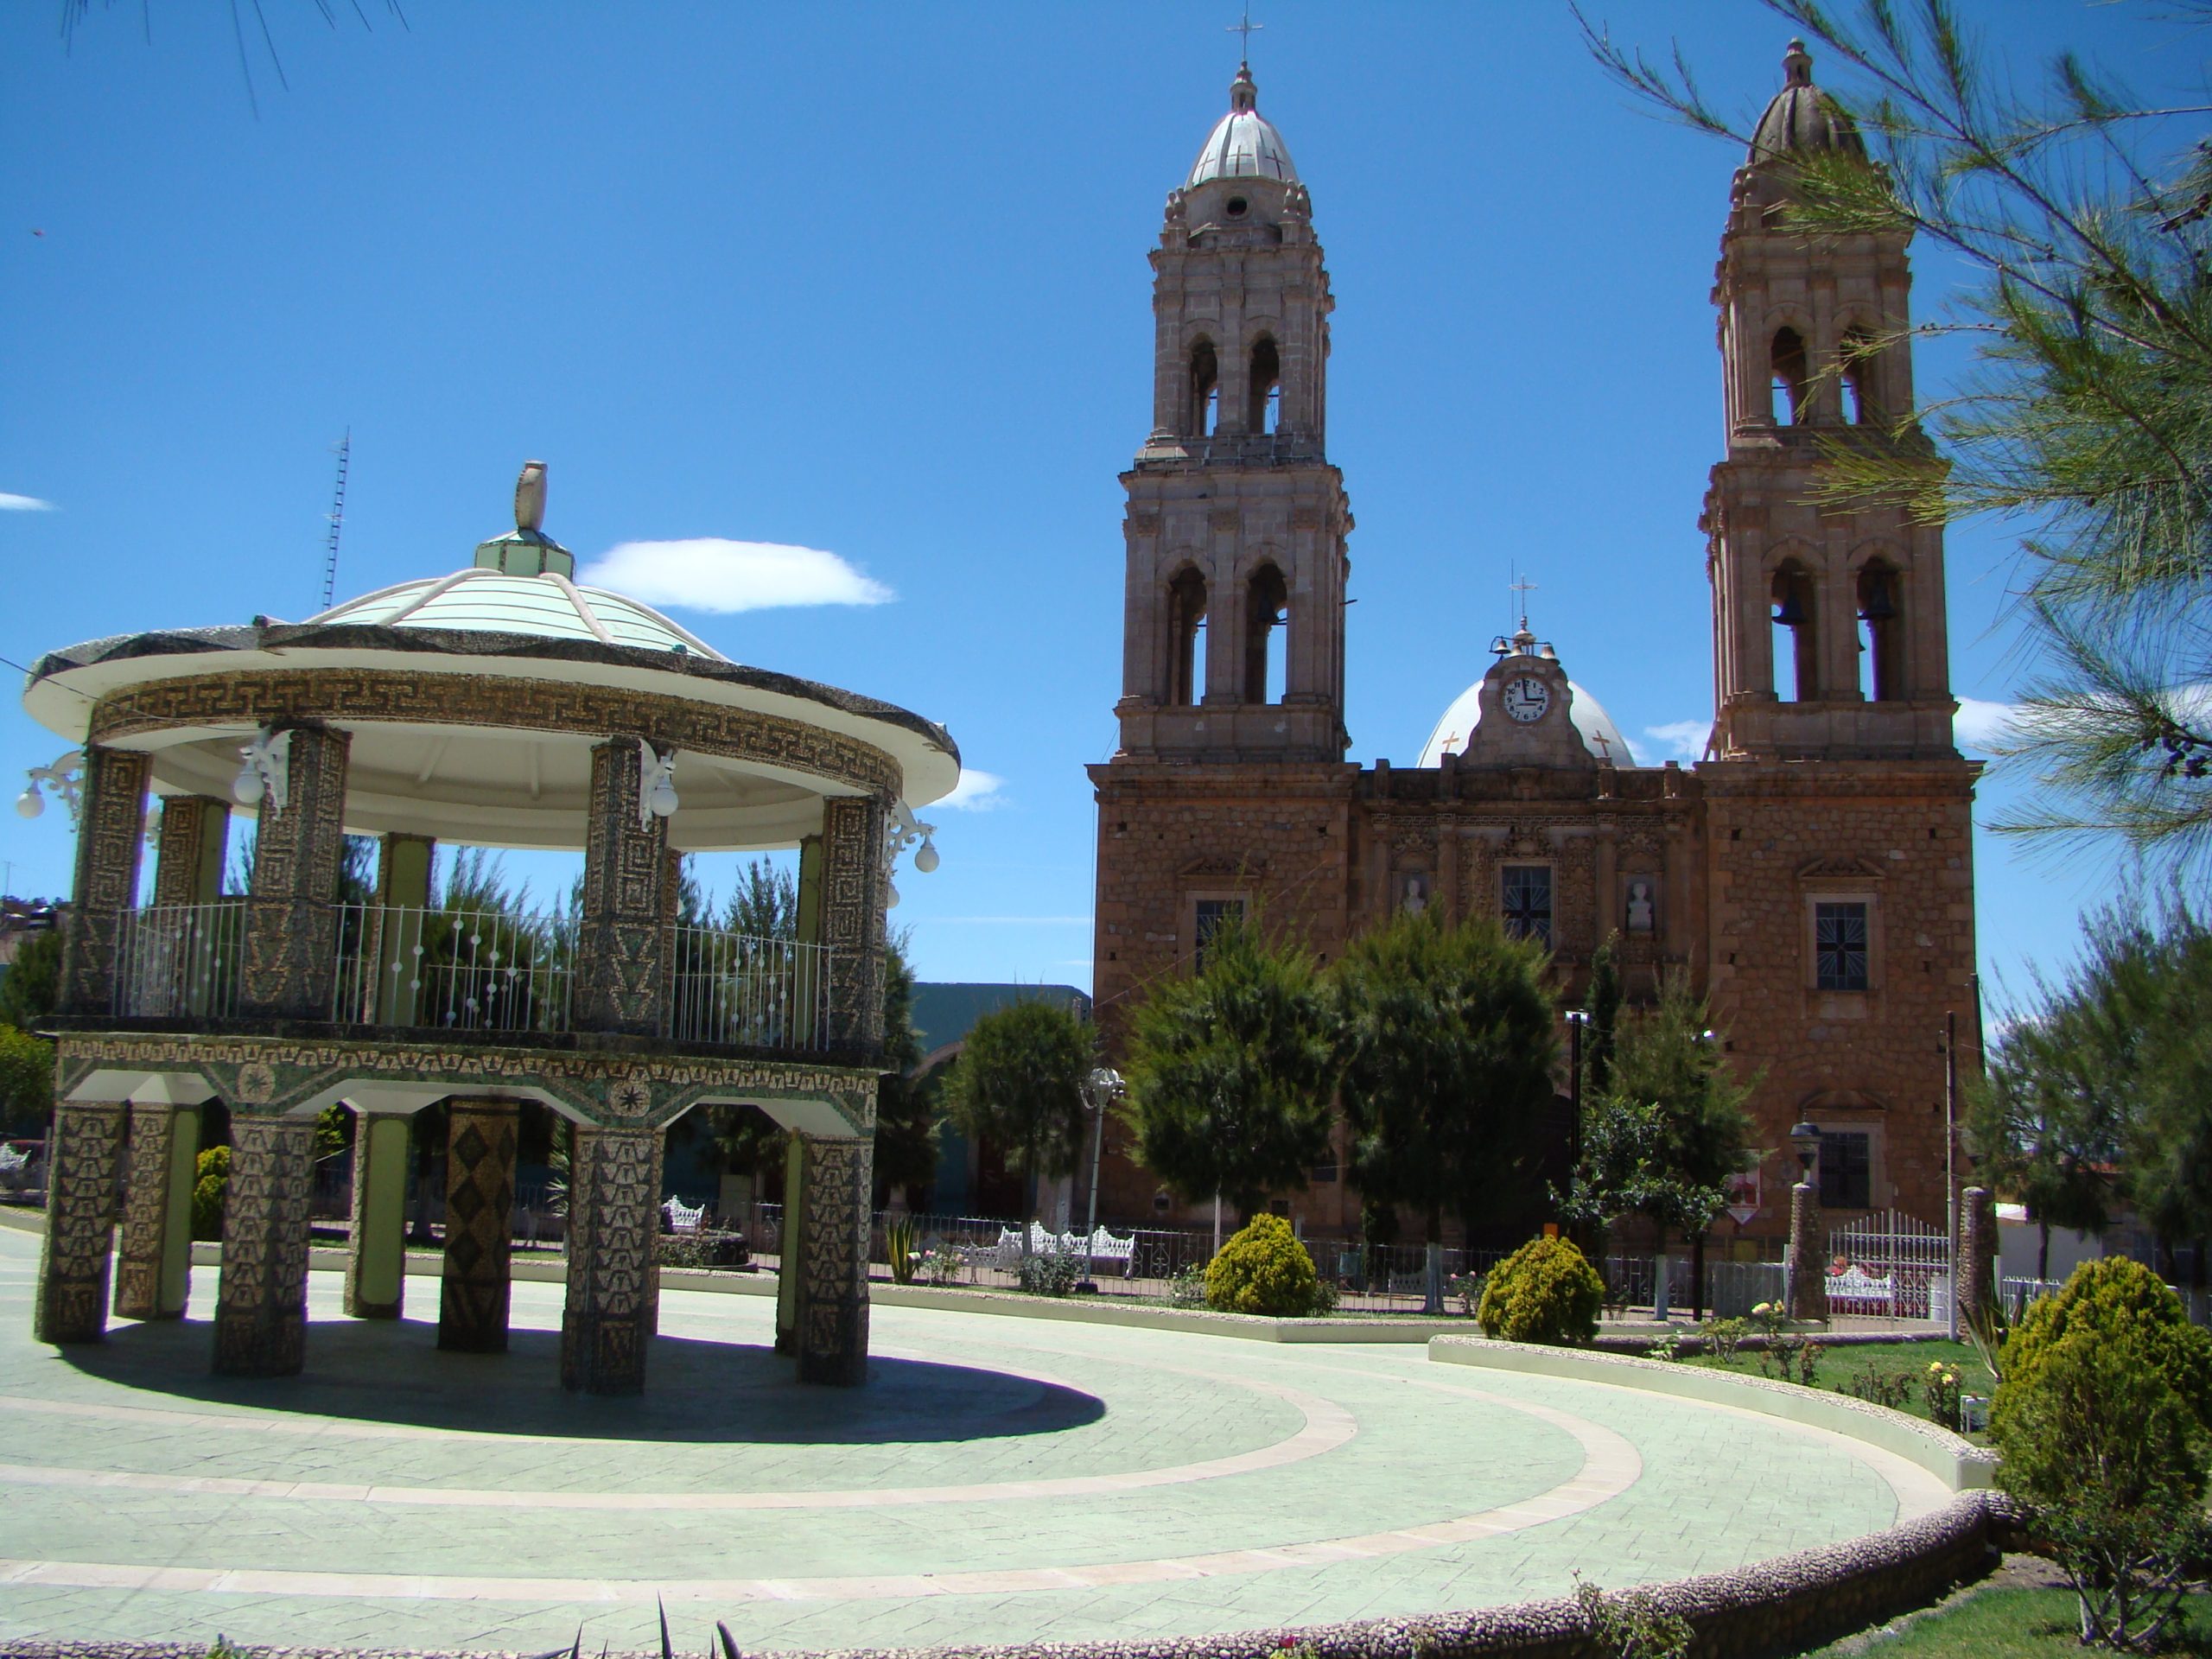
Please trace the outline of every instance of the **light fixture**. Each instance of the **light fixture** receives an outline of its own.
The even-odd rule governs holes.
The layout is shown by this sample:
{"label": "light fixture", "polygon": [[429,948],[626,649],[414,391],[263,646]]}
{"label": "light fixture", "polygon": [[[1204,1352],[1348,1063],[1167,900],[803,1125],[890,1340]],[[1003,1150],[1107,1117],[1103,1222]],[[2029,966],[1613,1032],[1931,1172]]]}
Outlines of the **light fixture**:
{"label": "light fixture", "polygon": [[289,729],[279,732],[264,726],[252,741],[240,747],[242,767],[232,786],[232,797],[242,805],[258,809],[265,801],[270,816],[281,814],[288,804]]}
{"label": "light fixture", "polygon": [[932,873],[940,866],[940,856],[926,833],[921,845],[914,857],[914,867],[918,872],[925,874]]}
{"label": "light fixture", "polygon": [[73,749],[61,754],[48,766],[27,768],[27,786],[16,803],[17,812],[27,820],[41,816],[45,806],[41,789],[54,792],[68,807],[73,824],[79,823],[81,815],[82,750]]}
{"label": "light fixture", "polygon": [[647,739],[639,739],[640,755],[639,817],[640,830],[650,829],[652,818],[670,819],[678,809],[680,801],[672,780],[677,751],[671,750],[663,756]]}
{"label": "light fixture", "polygon": [[920,842],[913,861],[917,872],[928,875],[939,867],[940,856],[932,842],[935,826],[918,821],[905,801],[893,799],[891,821],[887,829],[884,853],[887,908],[895,908],[900,899],[892,877],[899,858],[910,846]]}
{"label": "light fixture", "polygon": [[1801,1121],[1790,1129],[1789,1138],[1796,1154],[1803,1179],[1809,1183],[1820,1148],[1821,1134],[1818,1128],[1808,1122]]}
{"label": "light fixture", "polygon": [[44,808],[43,798],[35,786],[28,786],[19,798],[16,806],[19,815],[27,819],[35,819],[42,814]]}

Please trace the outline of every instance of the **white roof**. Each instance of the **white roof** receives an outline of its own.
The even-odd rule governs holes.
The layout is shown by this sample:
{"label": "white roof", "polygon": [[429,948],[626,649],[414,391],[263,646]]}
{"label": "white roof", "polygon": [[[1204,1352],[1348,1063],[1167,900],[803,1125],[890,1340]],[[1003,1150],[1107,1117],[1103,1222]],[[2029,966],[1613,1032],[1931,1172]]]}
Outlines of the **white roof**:
{"label": "white roof", "polygon": [[468,568],[445,576],[412,581],[354,599],[308,620],[311,624],[377,625],[521,634],[693,654],[717,662],[731,660],[660,613],[632,599],[601,588],[582,588],[557,574],[512,575],[486,568]]}
{"label": "white roof", "polygon": [[[1569,717],[1589,751],[1601,761],[1624,766],[1637,765],[1626,739],[1600,703],[1580,684],[1569,680]],[[1415,765],[1427,769],[1440,766],[1444,752],[1463,753],[1481,717],[1480,696],[1483,682],[1479,679],[1459,695],[1444,713],[1429,736]]]}
{"label": "white roof", "polygon": [[1278,130],[1255,109],[1234,110],[1224,116],[1212,130],[1194,163],[1185,184],[1192,188],[1213,179],[1250,176],[1268,178],[1288,183],[1298,182],[1298,175],[1287,147]]}

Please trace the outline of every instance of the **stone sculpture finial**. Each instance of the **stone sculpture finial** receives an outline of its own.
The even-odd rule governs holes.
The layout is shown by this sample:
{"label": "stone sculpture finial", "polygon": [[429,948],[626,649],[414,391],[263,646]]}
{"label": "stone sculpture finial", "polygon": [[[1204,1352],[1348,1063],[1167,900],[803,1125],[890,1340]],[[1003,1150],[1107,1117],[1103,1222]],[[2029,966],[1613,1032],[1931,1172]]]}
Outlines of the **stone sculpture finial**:
{"label": "stone sculpture finial", "polygon": [[1785,85],[1790,86],[1810,86],[1812,60],[1802,40],[1792,38],[1784,54]]}
{"label": "stone sculpture finial", "polygon": [[542,532],[546,501],[546,465],[543,461],[531,460],[524,462],[517,484],[514,505],[517,529],[520,531]]}
{"label": "stone sculpture finial", "polygon": [[1231,111],[1251,111],[1256,108],[1256,87],[1248,63],[1241,64],[1239,70],[1230,86],[1230,93]]}

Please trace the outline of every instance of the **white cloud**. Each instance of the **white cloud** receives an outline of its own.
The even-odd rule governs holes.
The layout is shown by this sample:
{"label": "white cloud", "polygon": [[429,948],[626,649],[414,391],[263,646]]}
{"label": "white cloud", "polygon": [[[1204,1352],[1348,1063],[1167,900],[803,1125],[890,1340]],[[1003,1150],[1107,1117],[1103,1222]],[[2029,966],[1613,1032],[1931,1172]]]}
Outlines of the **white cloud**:
{"label": "white cloud", "polygon": [[1954,721],[1955,740],[1962,748],[1986,754],[2009,734],[2008,728],[2018,711],[2013,704],[1963,697],[1958,698],[1958,708]]}
{"label": "white cloud", "polygon": [[988,811],[1007,804],[1007,798],[1001,792],[1005,780],[1001,776],[975,768],[964,768],[956,787],[950,794],[932,804],[932,807],[963,811]]}
{"label": "white cloud", "polygon": [[31,496],[0,492],[0,512],[50,512],[55,510],[54,503]]}
{"label": "white cloud", "polygon": [[896,594],[833,553],[802,546],[706,537],[621,543],[587,566],[579,579],[658,606],[721,613],[736,613],[766,608],[824,605],[874,605],[891,601]]}
{"label": "white cloud", "polygon": [[1698,720],[1682,720],[1644,728],[1644,734],[1657,743],[1668,757],[1694,762],[1702,757],[1711,729],[1711,721]]}

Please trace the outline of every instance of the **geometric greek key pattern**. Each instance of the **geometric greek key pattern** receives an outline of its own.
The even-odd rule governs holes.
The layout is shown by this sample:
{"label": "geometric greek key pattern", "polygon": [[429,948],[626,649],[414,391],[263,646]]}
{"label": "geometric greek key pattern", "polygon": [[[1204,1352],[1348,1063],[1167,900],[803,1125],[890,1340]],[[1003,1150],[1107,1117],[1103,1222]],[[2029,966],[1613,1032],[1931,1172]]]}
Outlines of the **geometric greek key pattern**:
{"label": "geometric greek key pattern", "polygon": [[276,1119],[235,1114],[232,1122],[232,1149],[215,1327],[214,1370],[222,1375],[270,1376],[295,1374],[303,1367],[315,1128],[312,1119]]}
{"label": "geometric greek key pattern", "polygon": [[342,824],[350,733],[298,727],[289,733],[288,801],[281,814],[266,802],[258,822],[247,915],[242,1001],[245,1013],[322,1019],[331,1007],[336,939],[331,912],[344,846]]}
{"label": "geometric greek key pattern", "polygon": [[587,1030],[658,1034],[663,983],[664,893],[669,893],[668,820],[653,814],[639,823],[639,802],[643,757],[638,740],[617,738],[594,747],[578,957],[579,1025]]}
{"label": "geometric greek key pattern", "polygon": [[117,1186],[123,1152],[127,1109],[122,1104],[57,1103],[52,1135],[48,1198],[48,1227],[42,1248],[35,1324],[35,1340],[54,1344],[99,1342],[104,1338]]}
{"label": "geometric greek key pattern", "polygon": [[73,904],[67,922],[59,989],[59,1011],[67,1014],[107,1014],[112,1007],[116,952],[124,914],[135,906],[151,760],[146,753],[89,747],[84,751],[82,818],[78,841]]}
{"label": "geometric greek key pattern", "polygon": [[883,1039],[883,979],[887,938],[887,854],[889,814],[887,798],[831,798],[824,802],[823,938],[830,947],[831,1039],[839,1046],[869,1051],[880,1046]]}
{"label": "geometric greek key pattern", "polygon": [[801,1382],[851,1386],[866,1381],[868,1335],[868,1268],[871,1232],[872,1139],[822,1140],[808,1137],[805,1148],[804,1310],[798,1333],[798,1373]]}
{"label": "geometric greek key pattern", "polygon": [[561,1347],[562,1382],[569,1389],[605,1395],[636,1393],[643,1388],[648,1349],[658,1323],[658,1244],[664,1135],[659,1129],[598,1128],[576,1126],[571,1166],[566,1286]]}

